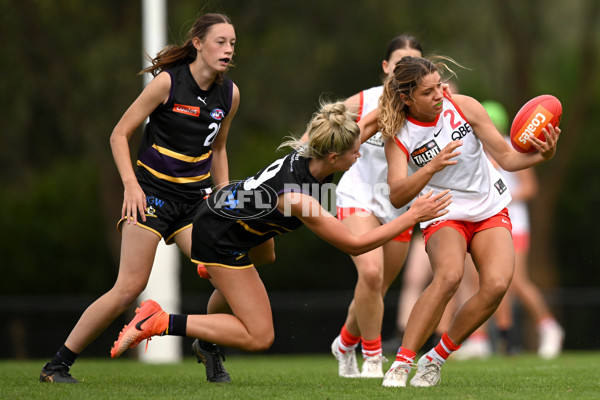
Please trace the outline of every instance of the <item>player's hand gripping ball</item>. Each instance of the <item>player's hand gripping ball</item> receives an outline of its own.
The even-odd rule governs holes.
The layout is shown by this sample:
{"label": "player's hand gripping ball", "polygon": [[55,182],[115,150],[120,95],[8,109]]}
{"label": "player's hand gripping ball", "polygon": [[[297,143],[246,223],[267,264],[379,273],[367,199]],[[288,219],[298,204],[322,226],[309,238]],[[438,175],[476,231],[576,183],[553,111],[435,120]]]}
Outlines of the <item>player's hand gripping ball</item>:
{"label": "player's hand gripping ball", "polygon": [[553,127],[558,127],[562,113],[562,106],[559,100],[555,97],[551,95],[540,95],[527,102],[517,113],[513,121],[510,132],[511,144],[518,151],[522,153],[529,153],[537,150],[528,141],[529,136],[536,137],[543,141],[547,140],[541,130],[551,123]]}

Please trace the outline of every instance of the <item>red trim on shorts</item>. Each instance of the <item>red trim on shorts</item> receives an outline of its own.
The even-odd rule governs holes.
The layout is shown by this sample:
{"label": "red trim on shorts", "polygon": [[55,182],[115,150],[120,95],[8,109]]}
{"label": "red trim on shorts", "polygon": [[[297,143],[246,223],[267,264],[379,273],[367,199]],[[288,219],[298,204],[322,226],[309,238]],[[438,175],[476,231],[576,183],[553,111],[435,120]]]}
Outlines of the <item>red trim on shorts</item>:
{"label": "red trim on shorts", "polygon": [[497,214],[482,221],[476,222],[472,222],[453,220],[446,220],[438,221],[426,227],[423,231],[423,237],[426,245],[430,237],[441,228],[448,227],[455,229],[464,237],[467,243],[467,249],[469,249],[473,237],[475,233],[494,227],[506,227],[512,235],[512,224],[506,207]]}
{"label": "red trim on shorts", "polygon": [[[362,208],[358,207],[337,207],[337,218],[341,221],[350,216],[358,212],[363,213],[372,214],[372,213]],[[392,239],[392,241],[406,242],[410,242],[413,232],[413,227],[411,227],[406,230],[397,236]]]}
{"label": "red trim on shorts", "polygon": [[399,235],[392,239],[393,241],[404,242],[410,242],[413,234],[413,227],[411,227],[403,232]]}
{"label": "red trim on shorts", "polygon": [[362,212],[370,214],[372,214],[366,210],[362,208],[356,207],[337,207],[337,218],[341,221],[354,214],[360,212]]}

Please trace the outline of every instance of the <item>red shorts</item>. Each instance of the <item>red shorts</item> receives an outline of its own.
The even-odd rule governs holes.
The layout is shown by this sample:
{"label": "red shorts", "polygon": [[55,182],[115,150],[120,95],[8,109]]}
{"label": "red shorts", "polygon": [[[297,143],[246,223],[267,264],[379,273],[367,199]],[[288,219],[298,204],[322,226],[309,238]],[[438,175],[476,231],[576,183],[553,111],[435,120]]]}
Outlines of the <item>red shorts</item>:
{"label": "red shorts", "polygon": [[423,235],[426,246],[428,240],[431,236],[433,234],[443,227],[450,227],[458,231],[465,239],[467,243],[467,248],[469,248],[474,234],[480,231],[495,227],[506,227],[512,234],[512,224],[506,207],[497,214],[480,222],[472,222],[452,220],[444,220],[436,222],[430,225],[423,230]]}
{"label": "red shorts", "polygon": [[[337,207],[337,218],[341,221],[346,218],[356,213],[364,213],[364,216],[371,215],[372,213],[364,209],[355,207]],[[413,227],[411,227],[399,235],[392,239],[394,241],[406,242],[410,242],[413,232]]]}

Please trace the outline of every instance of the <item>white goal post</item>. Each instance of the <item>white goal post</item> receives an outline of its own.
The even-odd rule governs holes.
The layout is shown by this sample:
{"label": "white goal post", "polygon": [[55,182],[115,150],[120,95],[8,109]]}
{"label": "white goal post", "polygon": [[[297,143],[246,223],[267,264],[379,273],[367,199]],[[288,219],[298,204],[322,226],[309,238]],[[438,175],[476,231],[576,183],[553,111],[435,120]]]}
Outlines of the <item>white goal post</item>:
{"label": "white goal post", "polygon": [[[162,239],[158,246],[152,271],[147,287],[141,295],[140,300],[152,299],[156,301],[169,313],[178,313],[180,309],[180,286],[179,282],[180,252],[176,245],[167,246]],[[150,65],[146,55],[153,57],[166,46],[167,18],[166,0],[142,0],[142,25],[143,45],[142,52],[144,68]],[[182,360],[182,337],[166,336],[152,342],[145,354],[145,344],[141,343],[138,347],[139,360],[150,363],[175,363]],[[144,86],[148,84],[153,77],[149,74],[144,74]]]}

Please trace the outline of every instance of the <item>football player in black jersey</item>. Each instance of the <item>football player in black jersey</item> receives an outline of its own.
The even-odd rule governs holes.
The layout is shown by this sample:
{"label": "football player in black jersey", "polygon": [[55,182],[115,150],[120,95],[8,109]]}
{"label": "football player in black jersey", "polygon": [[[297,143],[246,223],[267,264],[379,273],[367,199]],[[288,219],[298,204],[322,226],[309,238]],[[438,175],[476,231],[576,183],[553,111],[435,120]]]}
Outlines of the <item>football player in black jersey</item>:
{"label": "football player in black jersey", "polygon": [[295,140],[283,143],[296,149],[244,181],[227,185],[214,193],[201,205],[194,221],[192,253],[193,261],[204,264],[213,284],[230,306],[232,313],[186,315],[168,314],[153,300],[143,302],[135,317],[120,333],[111,354],[116,357],[144,340],[157,335],[174,335],[191,337],[247,351],[263,351],[270,347],[274,339],[272,312],[266,290],[248,254],[251,248],[264,242],[276,235],[288,232],[305,225],[317,235],[339,249],[353,255],[364,253],[378,247],[416,223],[444,215],[451,200],[447,190],[435,195],[431,193],[416,199],[410,210],[394,220],[362,235],[353,234],[348,227],[329,213],[318,201],[323,188],[331,182],[333,173],[347,170],[359,158],[360,132],[353,116],[342,102],[323,105],[310,122],[307,145]]}
{"label": "football player in black jersey", "polygon": [[[118,226],[122,233],[121,257],[118,276],[114,286],[87,308],[54,358],[43,367],[40,376],[42,382],[78,383],[68,372],[77,356],[138,298],[148,282],[158,243],[163,238],[167,244],[175,242],[187,256],[191,254],[192,221],[199,205],[210,191],[212,183],[219,185],[229,181],[226,144],[229,128],[238,108],[240,97],[238,87],[224,75],[231,63],[236,39],[235,30],[229,18],[221,14],[205,14],[196,19],[185,44],[165,47],[152,61],[152,65],[140,72],[155,76],[124,114],[112,132],[110,142],[114,158],[124,186],[124,197],[121,216]],[[135,171],[130,156],[129,140],[147,119]]]}

